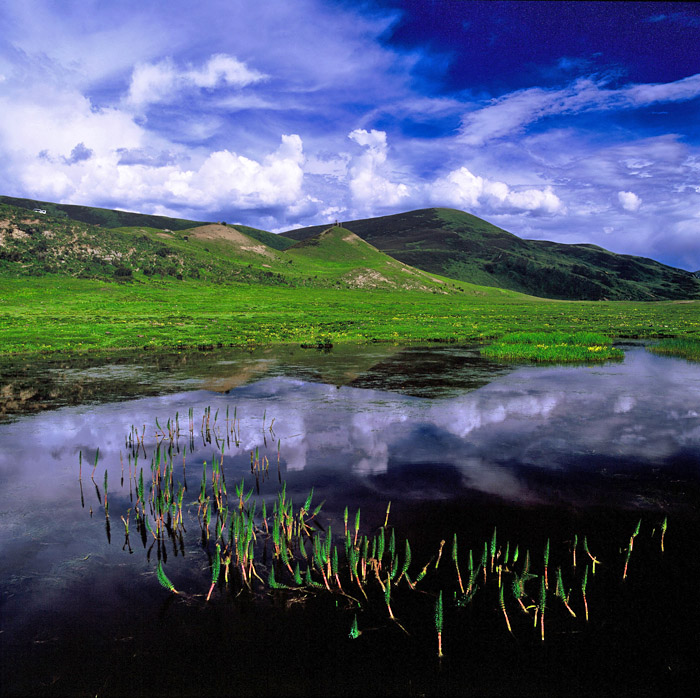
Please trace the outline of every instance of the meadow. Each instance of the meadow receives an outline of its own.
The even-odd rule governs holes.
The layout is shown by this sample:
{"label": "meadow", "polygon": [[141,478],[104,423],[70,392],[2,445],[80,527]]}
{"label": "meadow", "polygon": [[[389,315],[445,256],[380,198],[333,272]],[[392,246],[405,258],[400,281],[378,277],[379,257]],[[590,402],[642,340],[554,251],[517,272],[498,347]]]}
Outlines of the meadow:
{"label": "meadow", "polygon": [[123,283],[48,275],[40,277],[0,278],[0,343],[3,353],[28,356],[43,353],[97,353],[118,350],[184,349],[281,344],[331,345],[382,342],[467,342],[495,340],[511,332],[596,332],[611,338],[676,338],[688,341],[700,338],[699,301],[629,302],[551,301],[480,286],[459,294],[361,289],[290,288],[252,284],[213,284],[188,280],[185,284],[174,279],[152,280],[147,283]]}

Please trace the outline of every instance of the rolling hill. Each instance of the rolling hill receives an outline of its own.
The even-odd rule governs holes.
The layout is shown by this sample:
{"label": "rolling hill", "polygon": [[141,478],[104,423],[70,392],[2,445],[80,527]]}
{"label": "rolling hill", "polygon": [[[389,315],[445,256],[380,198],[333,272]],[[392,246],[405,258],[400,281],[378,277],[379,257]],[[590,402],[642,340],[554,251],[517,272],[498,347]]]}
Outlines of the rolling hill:
{"label": "rolling hill", "polygon": [[[594,245],[582,244],[564,244],[544,241],[524,240],[473,215],[452,209],[432,208],[375,218],[344,222],[344,226],[375,247],[401,262],[428,272],[484,286],[492,286],[546,298],[570,300],[667,300],[700,298],[700,281],[693,273],[669,267],[650,259],[614,253]],[[322,225],[284,232],[285,237],[301,240],[320,233]]]}
{"label": "rolling hill", "polygon": [[300,242],[244,226],[233,226],[222,223],[197,224],[186,229],[157,228],[140,225],[109,228],[78,221],[62,216],[40,213],[0,203],[0,274],[14,276],[54,274],[129,282],[169,276],[182,281],[199,280],[220,283],[250,283],[291,287],[348,288],[424,291],[438,293],[484,293],[471,285],[447,279],[409,267],[373,247],[348,230],[336,226]]}

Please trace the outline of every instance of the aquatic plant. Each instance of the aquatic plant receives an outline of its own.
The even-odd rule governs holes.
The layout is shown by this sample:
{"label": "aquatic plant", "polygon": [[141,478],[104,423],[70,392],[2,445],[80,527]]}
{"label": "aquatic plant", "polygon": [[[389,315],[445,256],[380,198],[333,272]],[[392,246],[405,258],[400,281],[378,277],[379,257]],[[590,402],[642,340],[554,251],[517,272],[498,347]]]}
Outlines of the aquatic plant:
{"label": "aquatic plant", "polygon": [[[136,501],[121,515],[128,549],[132,506],[148,560],[155,549],[158,555],[156,573],[159,583],[170,592],[178,593],[164,571],[169,540],[176,554],[194,539],[184,528],[187,521],[199,522],[199,545],[210,558],[211,573],[205,598],[209,602],[218,583],[233,593],[220,599],[234,599],[245,593],[250,599],[269,592],[306,600],[317,595],[333,595],[337,608],[356,611],[350,637],[358,637],[357,612],[385,606],[384,617],[408,633],[421,615],[415,611],[427,598],[436,600],[433,610],[439,657],[443,655],[444,616],[450,605],[465,615],[467,608],[479,609],[474,618],[484,619],[484,608],[494,609],[504,618],[508,632],[517,636],[519,616],[511,618],[508,605],[512,599],[545,641],[545,623],[564,624],[564,614],[547,614],[549,598],[557,598],[567,610],[570,624],[580,623],[571,598],[571,588],[580,588],[585,621],[589,621],[588,586],[599,560],[591,553],[587,536],[582,536],[586,565],[575,559],[580,535],[562,541],[555,535],[547,537],[542,555],[531,556],[530,550],[510,540],[499,543],[497,526],[486,539],[474,540],[466,555],[466,570],[460,565],[458,531],[452,532],[451,565],[440,565],[446,539],[442,539],[416,575],[411,572],[413,553],[408,537],[401,546],[398,530],[389,525],[390,503],[382,525],[363,531],[359,507],[352,526],[347,505],[342,511],[341,535],[334,535],[333,516],[321,516],[322,502],[313,509],[314,487],[296,508],[283,481],[273,497],[259,499],[244,476],[228,493],[223,451],[217,450],[203,465],[201,477],[188,504],[185,485],[176,478],[175,460],[178,450],[179,421],[176,415],[157,431],[150,466],[137,468],[136,455],[128,470],[128,487]],[[643,531],[640,518],[622,555],[626,555],[623,579],[629,574],[628,562],[634,543]],[[217,412],[206,410],[202,423],[216,441]],[[265,453],[252,451],[253,471],[265,469]],[[142,438],[132,430],[127,439],[142,453],[146,453]],[[660,526],[662,552],[667,525],[666,518]],[[549,569],[551,559],[557,563],[550,588]],[[108,494],[106,469],[104,486],[105,506]],[[110,491],[111,508],[119,500]],[[406,630],[396,618],[408,618]],[[605,577],[595,584],[605,585]]]}
{"label": "aquatic plant", "polygon": [[159,582],[163,587],[172,592],[176,594],[180,593],[175,589],[173,584],[167,576],[163,570],[162,564],[159,559],[157,566],[157,577]]}

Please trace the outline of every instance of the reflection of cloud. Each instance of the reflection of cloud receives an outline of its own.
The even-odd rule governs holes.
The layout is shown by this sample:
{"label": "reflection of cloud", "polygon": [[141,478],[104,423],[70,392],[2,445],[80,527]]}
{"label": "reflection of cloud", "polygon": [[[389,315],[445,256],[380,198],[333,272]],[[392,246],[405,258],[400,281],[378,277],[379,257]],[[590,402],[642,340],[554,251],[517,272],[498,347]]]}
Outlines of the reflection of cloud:
{"label": "reflection of cloud", "polygon": [[[188,439],[186,416],[190,407],[195,407],[195,453],[187,454],[188,472],[222,449],[214,442],[204,445],[200,434],[203,407],[210,406],[212,417],[218,410],[217,433],[225,437],[225,412],[237,410],[242,443],[226,445],[226,464],[233,472],[229,483],[249,474],[250,452],[258,448],[275,470],[279,440],[282,466],[292,482],[296,473],[311,481],[321,471],[326,484],[334,471],[342,483],[354,478],[370,484],[376,475],[391,475],[411,490],[412,478],[422,478],[412,490],[419,492],[432,473],[461,472],[462,487],[515,500],[536,501],[549,496],[526,473],[556,471],[562,482],[582,468],[636,468],[642,475],[646,467],[664,468],[679,452],[700,454],[700,367],[655,356],[640,349],[629,351],[624,363],[585,368],[542,367],[520,368],[479,389],[450,398],[429,400],[378,391],[311,383],[279,377],[236,388],[226,395],[200,391],[91,407],[66,408],[0,425],[0,479],[0,511],[13,512],[30,497],[33,507],[56,506],[57,498],[73,506],[78,500],[78,453],[82,450],[85,496],[96,496],[89,480],[96,447],[101,449],[96,479],[109,469],[111,483],[119,480],[121,450],[127,462],[124,438],[134,425],[140,434],[145,423],[147,458],[140,456],[139,467],[147,468],[155,446],[155,417],[163,427],[178,411],[184,432],[181,448]],[[268,429],[274,417],[274,436]]]}
{"label": "reflection of cloud", "polygon": [[620,396],[615,403],[612,410],[616,413],[623,413],[628,412],[636,405],[636,401],[633,397],[629,396]]}

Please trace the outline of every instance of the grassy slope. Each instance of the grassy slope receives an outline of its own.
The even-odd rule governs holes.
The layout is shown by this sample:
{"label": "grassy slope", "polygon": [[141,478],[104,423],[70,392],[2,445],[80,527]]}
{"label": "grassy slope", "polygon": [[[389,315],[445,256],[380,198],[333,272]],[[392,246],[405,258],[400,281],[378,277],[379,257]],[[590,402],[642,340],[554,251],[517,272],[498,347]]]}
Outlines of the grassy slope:
{"label": "grassy slope", "polygon": [[242,282],[299,287],[399,288],[453,293],[474,291],[470,285],[439,278],[421,271],[411,269],[369,245],[347,230],[338,229],[285,251],[291,240],[242,226],[211,224],[184,230],[166,230],[141,226],[107,229],[54,216],[29,213],[25,210],[0,204],[0,274],[37,276],[48,273],[66,274],[74,277],[144,281],[156,277],[172,277],[183,281],[202,280],[219,283]]}
{"label": "grassy slope", "polygon": [[314,272],[314,279],[336,279],[338,284],[343,284],[355,288],[380,288],[406,290],[444,291],[448,289],[463,288],[463,285],[410,267],[386,255],[345,228],[334,226],[300,242],[287,250],[287,255],[304,268]]}
{"label": "grassy slope", "polygon": [[[700,282],[689,272],[671,268],[649,259],[616,254],[592,245],[567,245],[549,242],[524,240],[472,215],[452,209],[424,209],[401,214],[348,222],[344,225],[377,248],[410,265],[435,273],[473,283],[504,288],[542,297],[568,299],[646,300],[700,298]],[[286,232],[285,236],[300,240],[319,231],[320,226]]]}
{"label": "grassy slope", "polygon": [[131,226],[138,226],[162,229],[181,230],[202,224],[201,222],[184,219],[175,218],[84,206],[53,203],[30,199],[5,196],[0,196],[0,203],[32,211],[35,207],[46,210],[49,215],[108,228]]}
{"label": "grassy slope", "polygon": [[[161,230],[180,231],[206,224],[198,221],[92,207],[75,205],[59,204],[30,199],[5,196],[0,196],[0,203],[32,211],[36,208],[46,210],[48,215],[107,228],[122,228],[137,227]],[[275,249],[282,250],[293,245],[296,241],[270,232],[246,226],[235,225],[237,229]]]}

